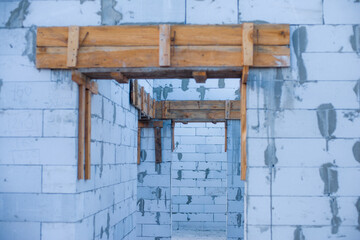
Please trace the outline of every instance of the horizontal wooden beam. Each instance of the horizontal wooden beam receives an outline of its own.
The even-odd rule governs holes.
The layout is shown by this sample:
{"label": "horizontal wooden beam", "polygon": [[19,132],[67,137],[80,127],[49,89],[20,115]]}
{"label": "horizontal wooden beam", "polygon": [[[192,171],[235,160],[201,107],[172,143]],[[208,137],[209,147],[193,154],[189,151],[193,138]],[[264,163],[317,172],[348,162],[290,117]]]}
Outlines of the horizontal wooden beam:
{"label": "horizontal wooden beam", "polygon": [[[211,122],[224,121],[227,119],[240,119],[240,101],[229,101],[230,109],[226,107],[226,101],[157,101],[156,106],[155,118],[157,119],[170,120],[191,122],[194,121],[209,121]],[[227,117],[226,111],[229,112]]]}
{"label": "horizontal wooden beam", "polygon": [[193,74],[193,78],[195,79],[196,83],[205,83],[207,79],[207,75],[205,71],[194,71]]}
{"label": "horizontal wooden beam", "polygon": [[153,128],[157,127],[162,128],[163,126],[163,121],[139,121],[138,123],[138,127],[141,128]]}
{"label": "horizontal wooden beam", "polygon": [[[94,46],[159,46],[159,27],[155,25],[151,26],[133,26],[88,26],[80,27],[80,37],[81,45],[85,47]],[[173,44],[177,46],[186,46],[191,45],[196,46],[219,45],[224,45],[233,46],[242,44],[242,30],[243,26],[241,25],[171,25],[171,36],[175,36]],[[255,24],[254,29],[254,45],[290,45],[290,34],[289,25],[285,24]],[[68,27],[39,27],[37,30],[37,47],[67,47],[68,35]]]}

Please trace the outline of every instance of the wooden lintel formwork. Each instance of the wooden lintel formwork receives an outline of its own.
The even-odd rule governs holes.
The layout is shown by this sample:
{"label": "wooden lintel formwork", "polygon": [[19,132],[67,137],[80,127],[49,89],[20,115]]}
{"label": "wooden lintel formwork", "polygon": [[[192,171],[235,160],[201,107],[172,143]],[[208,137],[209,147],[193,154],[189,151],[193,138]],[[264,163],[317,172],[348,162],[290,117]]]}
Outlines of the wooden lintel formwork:
{"label": "wooden lintel formwork", "polygon": [[[107,78],[111,79],[115,72],[119,72],[127,78],[154,78],[185,77],[192,76],[193,71],[203,71],[199,68],[207,68],[214,71],[207,73],[207,78],[228,76],[214,74],[214,72],[227,70],[236,71],[244,65],[243,25],[168,25],[164,31],[164,26],[105,26],[79,27],[79,44],[77,54],[72,51],[73,56],[77,56],[75,68],[79,69],[91,78]],[[289,33],[289,25],[255,24],[252,32],[253,46],[253,62],[252,67],[286,67],[290,65]],[[69,27],[40,27],[37,31],[37,49],[36,62],[37,68],[68,69],[67,59],[68,51]],[[129,70],[134,68],[153,69],[149,71],[134,72]],[[161,71],[160,68],[168,68],[168,71]],[[98,68],[105,71],[97,71]],[[92,68],[92,71],[85,71]],[[238,73],[235,77],[240,77]]]}
{"label": "wooden lintel formwork", "polygon": [[[226,120],[235,119],[240,119],[240,101],[228,101],[214,100],[216,101],[157,101],[155,109],[155,118],[165,120],[174,120],[178,122],[222,122]],[[229,103],[227,108],[227,101]]]}
{"label": "wooden lintel formwork", "polygon": [[148,94],[144,89],[144,87],[140,87],[137,80],[131,81],[130,100],[131,104],[137,109],[139,110],[139,119],[148,120],[154,118],[155,114],[155,101],[152,97],[151,99],[149,92]]}

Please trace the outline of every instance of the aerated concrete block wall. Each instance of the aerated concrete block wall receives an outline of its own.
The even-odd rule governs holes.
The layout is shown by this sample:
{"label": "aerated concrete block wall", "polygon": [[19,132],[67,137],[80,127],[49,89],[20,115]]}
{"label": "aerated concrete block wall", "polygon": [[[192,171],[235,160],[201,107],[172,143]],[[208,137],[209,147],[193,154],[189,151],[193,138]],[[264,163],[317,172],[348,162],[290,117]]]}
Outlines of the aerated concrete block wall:
{"label": "aerated concrete block wall", "polygon": [[[134,239],[135,232],[136,190],[136,112],[128,103],[128,89],[126,85],[122,88],[115,83],[104,83],[99,81],[100,95],[93,99],[92,181],[76,182],[77,141],[77,86],[70,81],[68,72],[35,69],[36,26],[143,24],[174,23],[179,24],[235,24],[245,22],[291,24],[291,67],[287,69],[251,69],[248,85],[248,177],[243,196],[245,200],[244,239],[333,239],[341,237],[352,240],[360,238],[360,192],[357,184],[360,180],[360,120],[359,116],[360,106],[360,2],[356,0],[277,0],[273,1],[257,0],[130,0],[57,0],[40,1],[36,0],[0,1],[0,177],[0,239],[79,239],[127,239]],[[238,85],[229,87],[228,80],[213,82],[209,79],[207,85],[192,85],[192,80],[183,79],[174,81],[160,80],[154,82],[154,95],[162,99],[239,99]],[[114,106],[121,113],[112,116]],[[104,99],[104,115],[101,110]]]}
{"label": "aerated concrete block wall", "polygon": [[172,204],[172,222],[174,230],[206,230],[223,231],[225,236],[226,230],[227,194],[227,160],[225,150],[225,132],[224,123],[187,123],[189,124],[175,123],[175,140],[176,146],[172,158],[171,180],[172,194],[171,198]]}

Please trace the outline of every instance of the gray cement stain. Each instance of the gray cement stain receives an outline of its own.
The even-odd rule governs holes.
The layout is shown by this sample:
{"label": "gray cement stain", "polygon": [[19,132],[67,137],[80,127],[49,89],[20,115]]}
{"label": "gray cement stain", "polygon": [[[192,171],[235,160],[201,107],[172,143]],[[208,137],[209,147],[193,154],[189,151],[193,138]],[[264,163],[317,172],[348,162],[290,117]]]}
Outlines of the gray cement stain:
{"label": "gray cement stain", "polygon": [[360,163],[360,141],[357,141],[353,146],[352,150],[355,160]]}
{"label": "gray cement stain", "polygon": [[338,208],[337,199],[335,197],[330,199],[330,206],[332,215],[331,224],[332,228],[331,229],[331,233],[333,234],[337,234],[342,221],[341,220],[339,216],[338,218]]}
{"label": "gray cement stain", "polygon": [[297,226],[294,232],[294,240],[305,240],[305,237],[302,230],[301,226]]}
{"label": "gray cement stain", "polygon": [[22,0],[21,2],[20,0],[18,7],[11,11],[11,14],[5,26],[9,28],[23,27],[23,23],[28,13],[28,9],[30,5],[30,2],[27,0]]}
{"label": "gray cement stain", "polygon": [[114,6],[115,7],[117,3],[116,0],[101,0],[101,10],[99,13],[99,14],[101,17],[101,24],[104,25],[115,25],[119,24],[123,17],[121,13],[115,10]]}
{"label": "gray cement stain", "polygon": [[276,148],[275,143],[274,141],[270,141],[265,151],[264,152],[264,159],[265,165],[269,167],[273,167],[278,163],[278,159],[276,155]]}
{"label": "gray cement stain", "polygon": [[237,193],[235,199],[237,201],[241,201],[243,198],[241,188],[239,187],[237,191]]}
{"label": "gray cement stain", "polygon": [[115,124],[116,120],[116,105],[117,104],[113,103],[113,124]]}
{"label": "gray cement stain", "polygon": [[32,25],[26,33],[25,37],[26,41],[26,45],[24,50],[22,54],[22,56],[27,56],[30,62],[31,62],[34,64],[35,64],[36,52],[36,26]]}
{"label": "gray cement stain", "polygon": [[331,134],[333,134],[336,128],[337,120],[336,112],[332,104],[330,103],[326,103],[328,104],[321,104],[317,109],[317,117],[318,127],[321,134],[326,140],[326,150],[328,150],[328,141],[336,137]]}
{"label": "gray cement stain", "polygon": [[161,200],[162,193],[162,189],[159,187],[157,187],[155,191],[156,192],[152,192],[154,193],[157,200],[159,203],[160,198]]}
{"label": "gray cement stain", "polygon": [[155,217],[157,225],[160,225],[160,215],[161,217],[160,212],[156,212],[156,216]]}
{"label": "gray cement stain", "polygon": [[147,153],[146,150],[141,150],[140,153],[140,158],[143,163],[145,161],[147,157]]}
{"label": "gray cement stain", "polygon": [[101,119],[104,120],[104,113],[105,115],[104,110],[104,98],[102,98],[101,112]]}
{"label": "gray cement stain", "polygon": [[182,79],[181,87],[183,91],[187,91],[189,88],[188,87],[189,83],[189,79]]}
{"label": "gray cement stain", "polygon": [[109,239],[110,233],[109,234],[110,226],[110,215],[111,214],[107,213],[107,225],[105,229],[105,234],[106,232],[107,239]]}
{"label": "gray cement stain", "polygon": [[356,84],[353,89],[353,90],[355,93],[357,97],[357,100],[359,104],[359,108],[360,106],[360,80],[358,80]]}
{"label": "gray cement stain", "polygon": [[147,171],[143,171],[145,172],[139,172],[137,176],[137,177],[139,183],[143,183],[144,181],[145,176],[147,175]]}
{"label": "gray cement stain", "polygon": [[207,179],[210,172],[210,170],[208,167],[205,171],[205,179]]}
{"label": "gray cement stain", "polygon": [[200,100],[204,100],[206,92],[206,90],[209,90],[203,86],[201,86],[195,90],[201,94],[199,96]]}
{"label": "gray cement stain", "polygon": [[357,228],[360,232],[360,197],[359,197],[355,205],[356,209],[357,209],[358,219],[358,224]]}
{"label": "gray cement stain", "polygon": [[101,143],[101,147],[100,152],[101,156],[100,161],[101,159],[100,166],[100,178],[102,177],[103,169],[103,165],[104,151],[104,143]]}
{"label": "gray cement stain", "polygon": [[1,89],[3,85],[3,79],[0,79],[0,92],[1,94]]}
{"label": "gray cement stain", "polygon": [[359,53],[360,51],[360,25],[353,25],[353,35],[351,35],[349,40],[352,48],[355,52]]}
{"label": "gray cement stain", "polygon": [[187,195],[187,200],[186,204],[189,205],[192,201],[192,196],[191,195]]}
{"label": "gray cement stain", "polygon": [[158,173],[156,174],[161,174],[161,164],[160,163],[156,163],[155,166],[155,171]]}
{"label": "gray cement stain", "polygon": [[139,212],[143,213],[142,214],[142,216],[144,216],[145,210],[145,200],[142,198],[141,198],[137,201],[137,205],[139,206]]}
{"label": "gray cement stain", "polygon": [[179,161],[180,159],[180,162],[183,156],[183,154],[182,153],[178,153],[177,156]]}
{"label": "gray cement stain", "polygon": [[162,99],[161,100],[162,87],[155,87],[157,88],[153,88],[153,93],[156,97],[157,102],[158,101],[161,101]]}
{"label": "gray cement stain", "polygon": [[241,227],[242,225],[242,215],[243,214],[239,213],[237,215],[237,227]]}
{"label": "gray cement stain", "polygon": [[178,170],[177,173],[177,178],[175,179],[180,180],[182,179],[182,170]]}
{"label": "gray cement stain", "polygon": [[163,98],[165,101],[168,97],[168,94],[171,92],[173,92],[173,87],[171,83],[170,86],[165,86],[163,89]]}
{"label": "gray cement stain", "polygon": [[329,195],[337,192],[338,188],[339,188],[338,181],[338,173],[335,167],[336,166],[331,163],[326,163],[321,166],[319,170],[320,176],[324,184],[324,189],[323,193],[327,195]]}
{"label": "gray cement stain", "polygon": [[302,57],[302,53],[305,52],[307,45],[308,42],[307,37],[307,32],[305,27],[300,27],[294,31],[292,38],[294,49],[295,54],[297,61],[297,65],[299,73],[299,79],[301,84],[307,81],[307,73],[303,58]]}
{"label": "gray cement stain", "polygon": [[225,80],[222,78],[218,80],[218,87],[221,88],[225,88]]}

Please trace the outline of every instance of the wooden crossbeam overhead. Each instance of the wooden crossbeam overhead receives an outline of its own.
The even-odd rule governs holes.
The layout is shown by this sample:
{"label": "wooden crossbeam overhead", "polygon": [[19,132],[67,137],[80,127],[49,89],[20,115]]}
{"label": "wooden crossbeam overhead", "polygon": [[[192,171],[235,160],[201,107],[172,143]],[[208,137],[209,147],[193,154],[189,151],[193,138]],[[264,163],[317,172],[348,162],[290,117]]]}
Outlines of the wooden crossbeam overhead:
{"label": "wooden crossbeam overhead", "polygon": [[[160,26],[107,26],[79,27],[79,48],[77,52],[76,65],[71,67],[79,69],[104,69],[116,68],[124,74],[123,68],[154,68],[169,67],[173,71],[183,68],[195,68],[195,71],[201,71],[196,68],[230,68],[242,67],[247,60],[244,56],[243,42],[248,38],[244,34],[246,25],[221,25],[217,26],[207,25],[162,25]],[[253,47],[253,67],[285,67],[290,65],[289,32],[289,25],[279,25],[264,24],[260,25],[253,25],[252,31]],[[37,68],[68,69],[69,65],[67,63],[69,31],[68,27],[45,27],[37,29]]]}
{"label": "wooden crossbeam overhead", "polygon": [[157,101],[156,104],[155,119],[172,120],[189,122],[198,121],[215,122],[224,121],[227,119],[240,119],[240,101],[229,101],[230,109],[226,107],[227,101],[216,100],[218,101]]}

